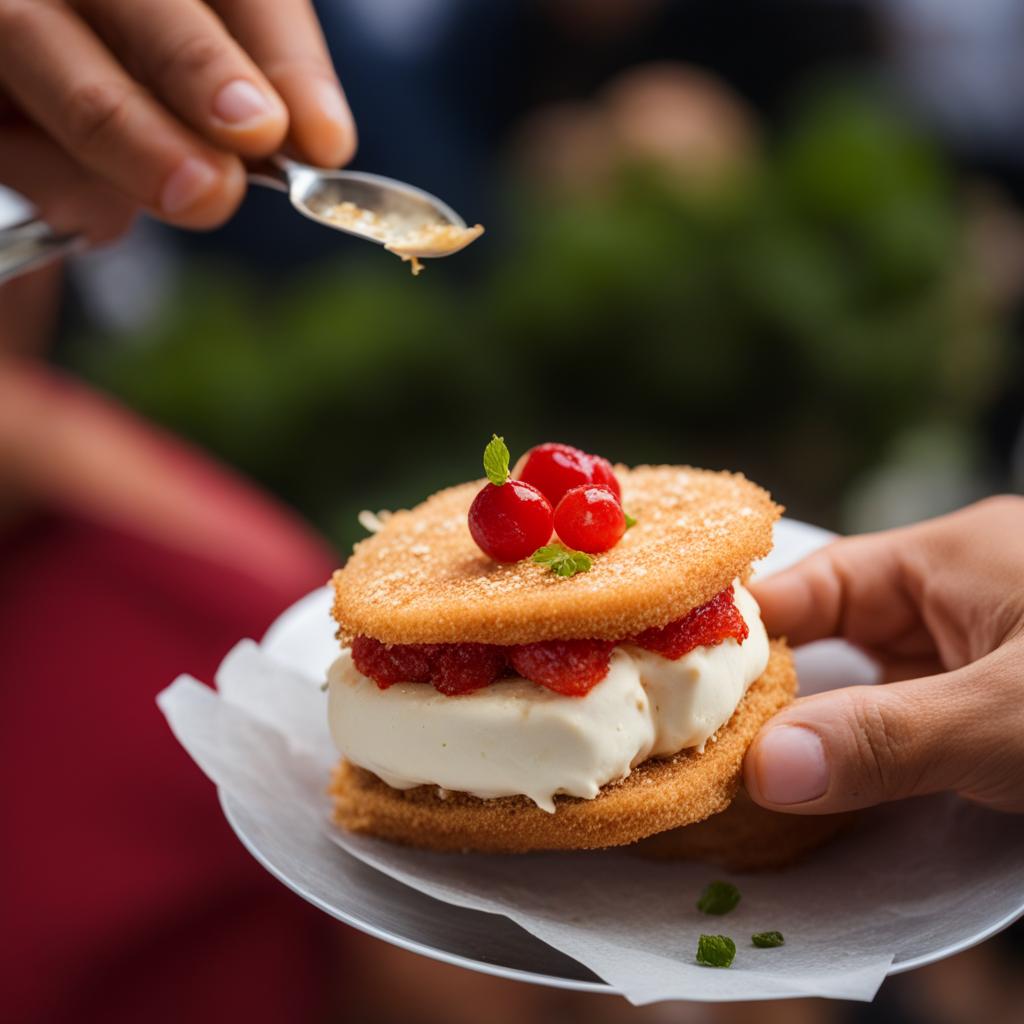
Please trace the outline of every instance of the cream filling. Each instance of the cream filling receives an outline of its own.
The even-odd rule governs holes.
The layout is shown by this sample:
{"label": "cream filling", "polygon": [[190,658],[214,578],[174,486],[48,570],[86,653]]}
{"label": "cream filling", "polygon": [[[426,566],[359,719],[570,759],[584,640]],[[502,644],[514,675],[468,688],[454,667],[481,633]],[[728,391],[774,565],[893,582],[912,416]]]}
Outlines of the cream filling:
{"label": "cream filling", "polygon": [[665,757],[687,748],[701,749],[729,719],[749,685],[763,673],[769,658],[768,640],[755,599],[736,582],[735,602],[750,631],[742,645],[731,638],[711,647],[698,648],[676,661],[627,644],[613,649],[609,674],[584,697],[566,697],[519,678],[504,679],[465,696],[447,697],[425,684],[398,684],[383,690],[355,669],[349,650],[344,650],[328,671],[328,713],[330,733],[337,748],[349,761],[374,773],[390,786],[401,789],[427,784],[486,798],[523,794],[551,813],[556,793],[593,799],[605,784],[622,779],[649,757]]}

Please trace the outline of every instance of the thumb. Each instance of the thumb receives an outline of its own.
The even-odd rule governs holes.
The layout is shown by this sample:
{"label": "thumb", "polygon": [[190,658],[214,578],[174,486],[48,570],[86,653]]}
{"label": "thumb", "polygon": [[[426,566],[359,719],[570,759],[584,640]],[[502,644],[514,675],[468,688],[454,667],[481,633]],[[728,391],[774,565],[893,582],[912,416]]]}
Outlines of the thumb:
{"label": "thumb", "polygon": [[1006,744],[1006,715],[1011,708],[992,706],[1002,687],[992,685],[991,674],[984,669],[987,658],[952,673],[885,685],[849,687],[800,699],[775,716],[756,736],[744,761],[744,781],[749,794],[759,804],[770,809],[801,814],[819,814],[853,810],[892,800],[950,789],[997,807],[1016,802],[1020,794],[1006,792],[1017,772]]}

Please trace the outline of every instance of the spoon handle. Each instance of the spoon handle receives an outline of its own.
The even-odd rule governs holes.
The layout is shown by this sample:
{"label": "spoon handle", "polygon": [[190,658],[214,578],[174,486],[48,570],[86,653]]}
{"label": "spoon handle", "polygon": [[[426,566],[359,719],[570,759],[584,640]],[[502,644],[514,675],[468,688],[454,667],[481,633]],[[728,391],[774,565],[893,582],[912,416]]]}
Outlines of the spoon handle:
{"label": "spoon handle", "polygon": [[40,219],[32,219],[0,231],[0,283],[6,281],[84,247],[85,239],[78,235],[57,233]]}
{"label": "spoon handle", "polygon": [[[61,257],[85,248],[85,240],[81,235],[57,233],[40,219],[34,218],[0,230],[0,284]],[[252,183],[285,192],[289,191],[289,160],[280,156],[275,156],[248,166],[247,178]]]}
{"label": "spoon handle", "polygon": [[294,162],[278,153],[266,159],[247,163],[247,178],[250,183],[272,188],[287,193],[291,190],[290,169],[295,166]]}

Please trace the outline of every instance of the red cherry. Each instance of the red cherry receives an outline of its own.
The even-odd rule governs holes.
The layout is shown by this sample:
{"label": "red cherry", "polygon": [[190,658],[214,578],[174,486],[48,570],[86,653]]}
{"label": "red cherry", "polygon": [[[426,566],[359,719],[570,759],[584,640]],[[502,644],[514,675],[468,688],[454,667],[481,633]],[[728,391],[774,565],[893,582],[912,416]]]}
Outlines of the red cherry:
{"label": "red cherry", "polygon": [[608,460],[584,452],[572,446],[556,443],[546,443],[530,449],[522,462],[518,478],[538,488],[548,499],[554,508],[570,488],[589,483],[600,483],[609,487],[616,495],[620,495],[620,487]]}
{"label": "red cherry", "polygon": [[374,680],[380,689],[385,689],[397,683],[424,682],[431,681],[431,661],[434,651],[433,645],[423,644],[387,644],[367,636],[357,636],[352,642],[352,654],[354,666],[361,674]]}
{"label": "red cherry", "polygon": [[432,679],[435,689],[448,697],[471,692],[488,685],[498,678],[505,669],[507,649],[498,645],[467,642],[439,645],[433,664]]}
{"label": "red cherry", "polygon": [[517,646],[511,649],[508,660],[520,676],[560,694],[571,696],[584,696],[607,675],[614,642],[583,639],[572,639],[539,642]]}
{"label": "red cherry", "polygon": [[625,515],[618,499],[607,486],[585,485],[570,489],[558,504],[554,516],[554,526],[558,536],[568,547],[590,553],[597,553],[609,550],[620,540],[626,529]]}
{"label": "red cherry", "polygon": [[536,487],[522,481],[510,479],[500,485],[488,484],[478,493],[469,510],[469,528],[475,542],[488,555],[498,561],[513,562],[528,557],[551,538],[553,518],[552,507],[545,496]]}
{"label": "red cherry", "polygon": [[621,503],[621,487],[615,475],[610,461],[600,456],[588,456],[592,461],[592,467],[593,483],[607,486]]}

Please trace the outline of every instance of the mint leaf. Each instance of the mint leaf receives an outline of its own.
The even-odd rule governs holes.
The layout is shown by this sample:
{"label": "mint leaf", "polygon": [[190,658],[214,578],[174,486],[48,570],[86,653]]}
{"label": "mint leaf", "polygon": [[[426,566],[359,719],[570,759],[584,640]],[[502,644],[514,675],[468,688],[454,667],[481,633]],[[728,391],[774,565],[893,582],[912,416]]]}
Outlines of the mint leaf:
{"label": "mint leaf", "polygon": [[699,938],[696,956],[696,961],[699,965],[720,968],[728,968],[733,961],[736,950],[735,944],[731,938],[725,936],[702,934]]}
{"label": "mint leaf", "polygon": [[766,932],[756,933],[752,935],[752,942],[755,947],[764,948],[771,948],[781,946],[785,943],[782,933],[778,931],[768,931]]}
{"label": "mint leaf", "polygon": [[592,566],[592,560],[586,553],[566,548],[560,541],[540,548],[532,555],[532,560],[536,563],[548,566],[555,574],[561,577],[570,577],[580,572],[589,571]]}
{"label": "mint leaf", "polygon": [[736,886],[730,883],[721,881],[714,881],[707,885],[697,903],[697,908],[705,914],[716,915],[722,915],[728,913],[734,909],[740,900],[741,896]]}
{"label": "mint leaf", "polygon": [[629,514],[630,513],[624,511],[625,522],[626,524],[626,530],[636,525],[637,519]]}
{"label": "mint leaf", "polygon": [[570,554],[572,565],[575,572],[586,572],[590,570],[592,566],[592,559],[585,553],[573,550]]}
{"label": "mint leaf", "polygon": [[491,483],[497,486],[504,484],[508,478],[509,474],[510,454],[503,438],[492,434],[492,438],[485,448],[483,456],[483,465],[486,476]]}

